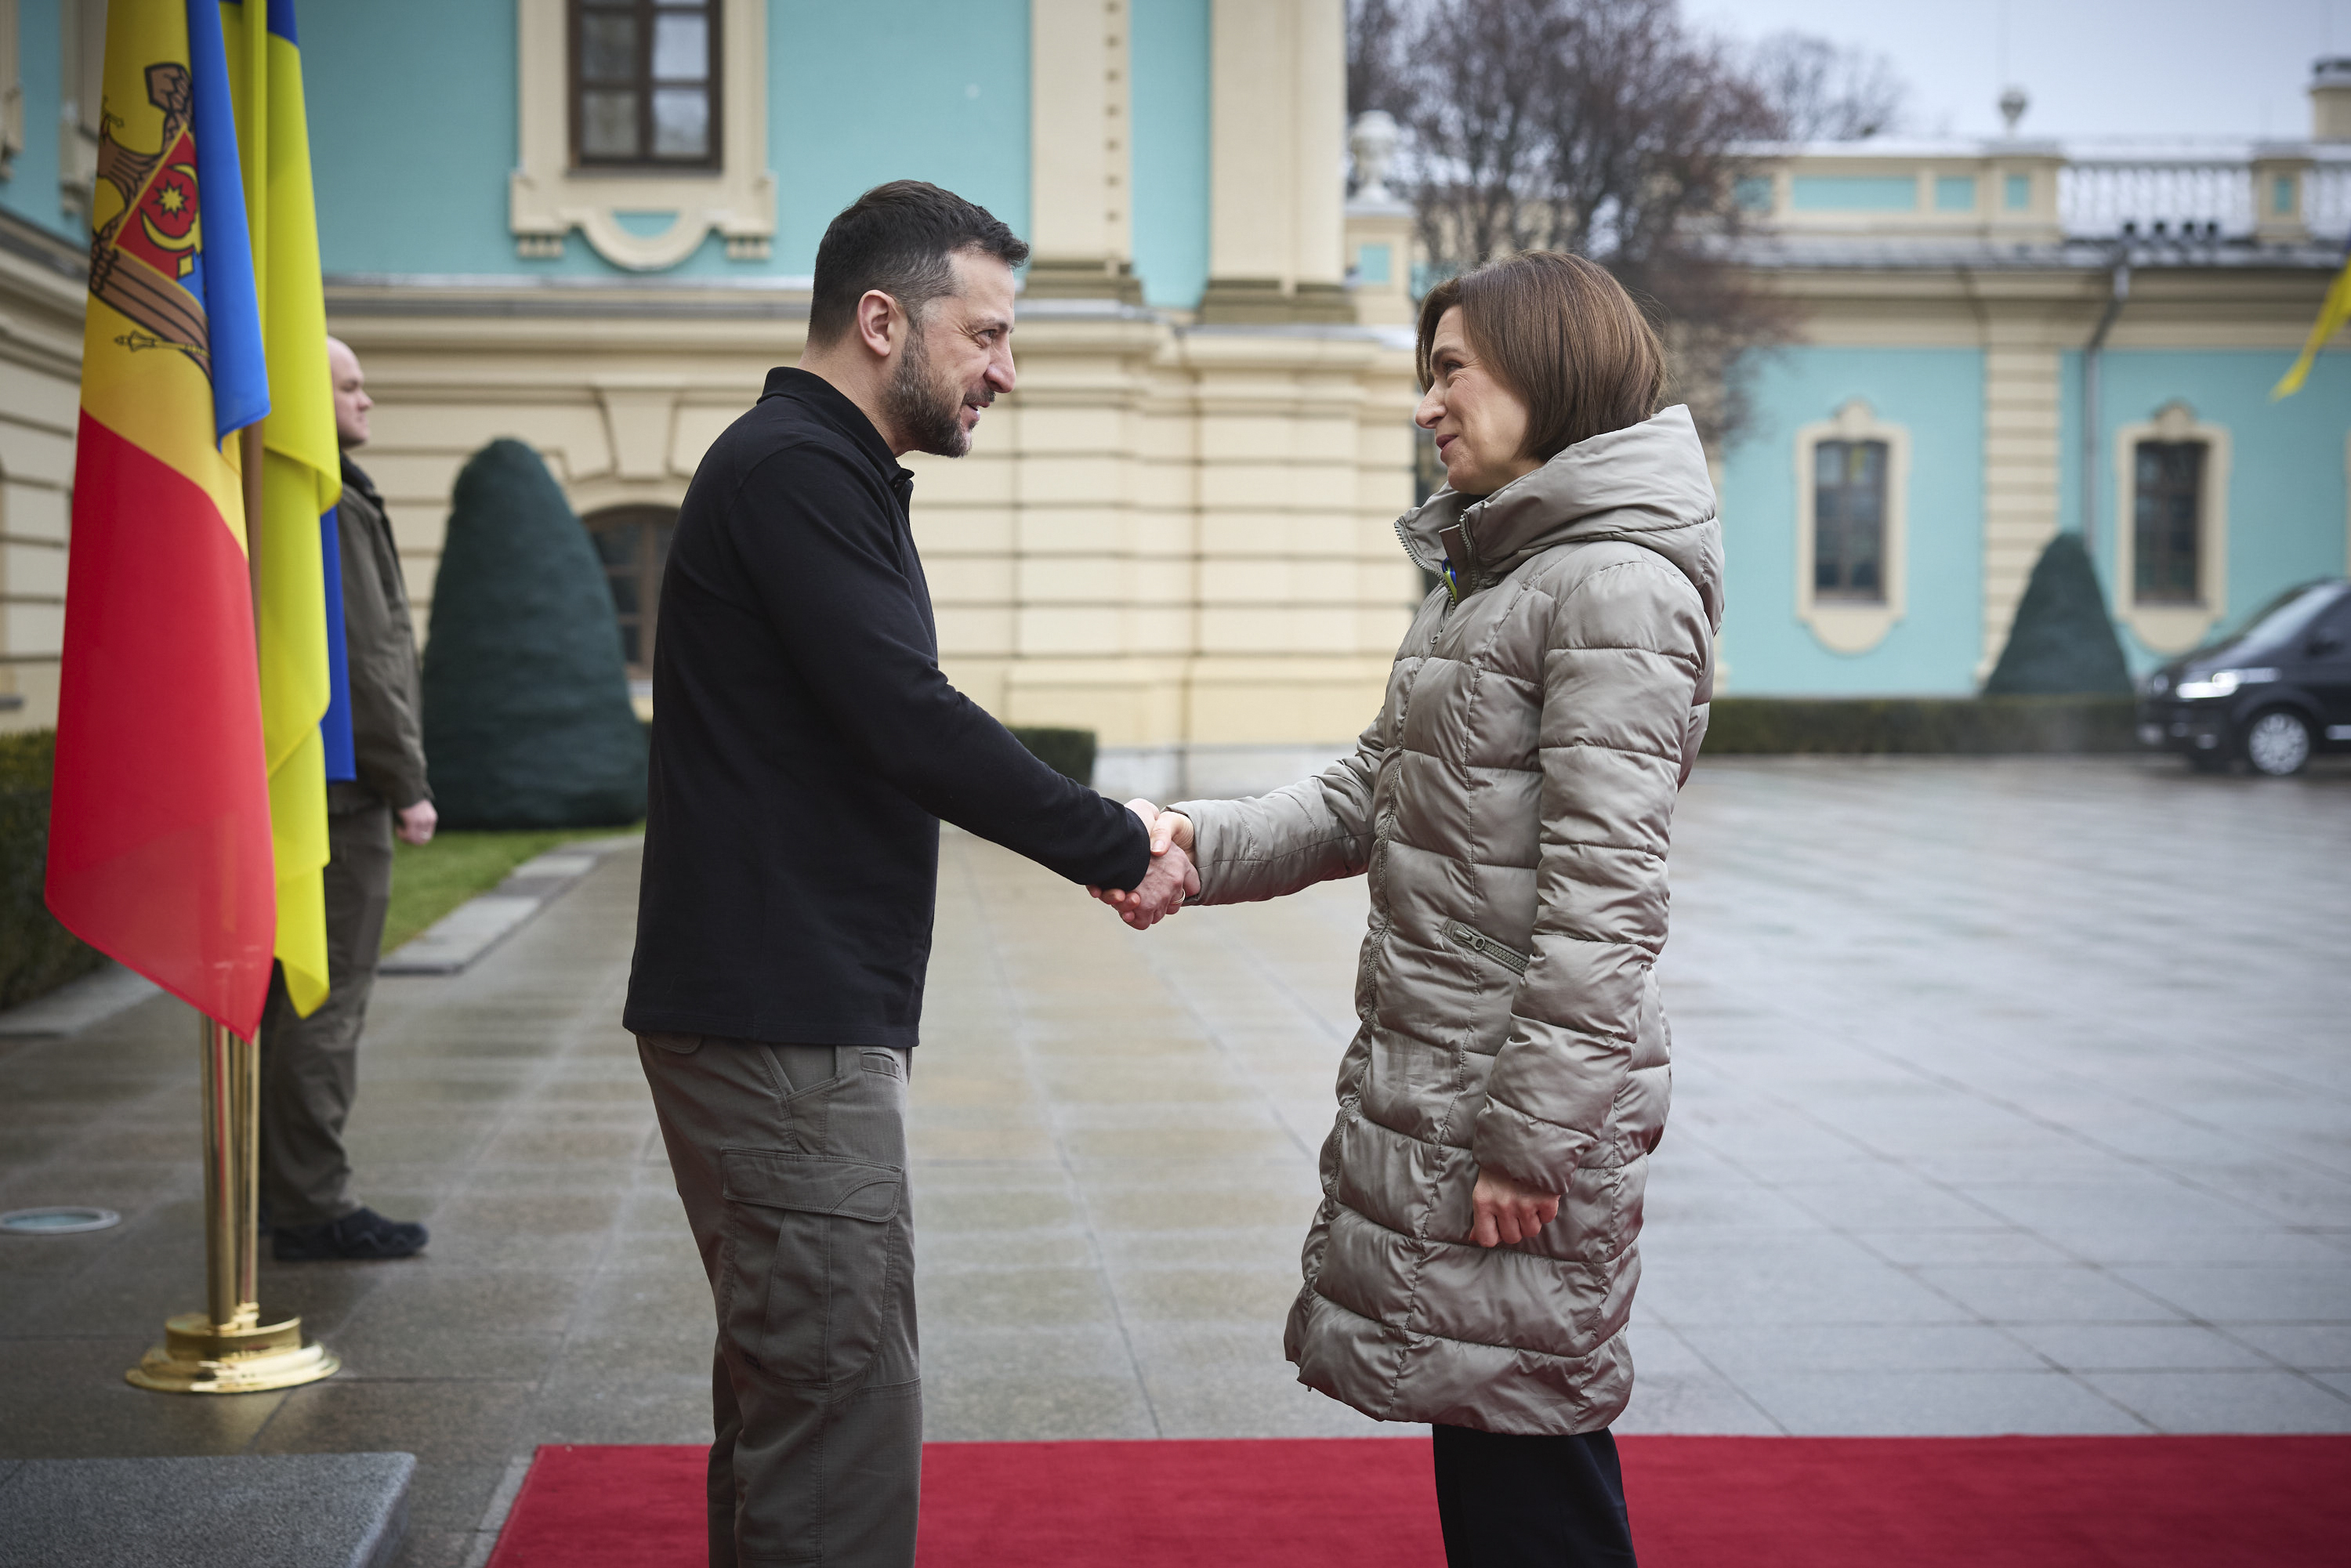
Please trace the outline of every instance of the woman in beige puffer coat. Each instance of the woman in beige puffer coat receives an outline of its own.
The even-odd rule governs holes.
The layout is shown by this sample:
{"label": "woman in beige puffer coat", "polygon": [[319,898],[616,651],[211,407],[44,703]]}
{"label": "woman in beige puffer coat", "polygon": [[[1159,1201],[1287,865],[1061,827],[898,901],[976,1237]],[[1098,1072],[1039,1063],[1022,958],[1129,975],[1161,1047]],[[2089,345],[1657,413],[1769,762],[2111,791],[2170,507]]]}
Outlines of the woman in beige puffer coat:
{"label": "woman in beige puffer coat", "polygon": [[1168,828],[1197,862],[1203,904],[1270,899],[1327,879],[1368,873],[1371,915],[1356,977],[1358,1030],[1339,1069],[1337,1122],[1321,1157],[1324,1197],[1310,1234],[1285,1343],[1303,1382],[1379,1419],[1433,1423],[1447,1556],[1456,1564],[1631,1563],[1610,1424],[1627,1405],[1634,1372],[1624,1333],[1636,1284],[1645,1172],[1667,1113],[1669,1037],[1652,971],[1667,933],[1667,857],[1673,809],[1705,730],[1721,601],[1720,535],[1706,459],[1686,408],[1656,409],[1665,372],[1657,339],[1614,280],[1582,258],[1538,252],[1488,266],[1431,293],[1420,319],[1421,423],[1437,441],[1450,483],[1397,525],[1407,553],[1442,576],[1399,648],[1382,710],[1351,755],[1315,778],[1255,800],[1184,802]]}

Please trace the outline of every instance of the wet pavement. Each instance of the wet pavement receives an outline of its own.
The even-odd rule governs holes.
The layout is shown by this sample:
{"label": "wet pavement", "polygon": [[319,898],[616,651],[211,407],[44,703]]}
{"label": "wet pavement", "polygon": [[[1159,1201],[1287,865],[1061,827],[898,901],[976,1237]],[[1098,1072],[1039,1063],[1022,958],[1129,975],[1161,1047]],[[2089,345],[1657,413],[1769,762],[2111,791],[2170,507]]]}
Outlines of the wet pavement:
{"label": "wet pavement", "polygon": [[[1677,827],[1667,1002],[1676,1022],[1676,1105],[1651,1184],[1629,1431],[1838,1433],[2351,1431],[2351,769],[2285,782],[2201,778],[2137,759],[1834,759],[1710,762],[1686,793]],[[622,852],[465,974],[381,982],[351,1140],[366,1202],[434,1228],[428,1256],[404,1264],[264,1266],[264,1304],[299,1312],[348,1367],[328,1385],[211,1401],[132,1391],[120,1374],[203,1289],[192,1015],[158,999],[68,1039],[0,1041],[0,1207],[94,1202],[123,1212],[121,1228],[82,1237],[0,1240],[0,1458],[403,1449],[420,1456],[409,1565],[475,1563],[518,1460],[540,1442],[705,1441],[711,1311],[619,1012],[634,914],[634,858]],[[1335,884],[1274,904],[1191,913],[1140,937],[1048,874],[978,841],[950,832],[912,1128],[929,1435],[935,1439],[1250,1436],[1392,1432],[1293,1384],[1279,1348],[1349,1010],[1363,884]]]}

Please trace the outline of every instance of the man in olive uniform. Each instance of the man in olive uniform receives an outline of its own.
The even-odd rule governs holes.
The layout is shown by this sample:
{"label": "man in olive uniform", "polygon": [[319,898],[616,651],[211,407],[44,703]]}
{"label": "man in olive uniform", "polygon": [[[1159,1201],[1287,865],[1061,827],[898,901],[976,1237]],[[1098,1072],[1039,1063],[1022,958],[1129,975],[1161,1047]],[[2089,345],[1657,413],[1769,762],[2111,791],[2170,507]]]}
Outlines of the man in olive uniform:
{"label": "man in olive uniform", "polygon": [[422,743],[419,661],[404,582],[381,495],[347,454],[368,440],[371,407],[360,366],[349,346],[330,338],[328,349],[342,463],[343,491],[337,513],[356,779],[327,786],[331,860],[323,875],[330,986],[329,998],[308,1019],[296,1015],[280,973],[275,977],[262,1030],[261,1193],[277,1260],[377,1260],[413,1256],[428,1239],[423,1225],[389,1220],[352,1198],[342,1133],[356,1090],[358,1046],[375,976],[390,894],[393,833],[413,845],[429,841],[436,825]]}

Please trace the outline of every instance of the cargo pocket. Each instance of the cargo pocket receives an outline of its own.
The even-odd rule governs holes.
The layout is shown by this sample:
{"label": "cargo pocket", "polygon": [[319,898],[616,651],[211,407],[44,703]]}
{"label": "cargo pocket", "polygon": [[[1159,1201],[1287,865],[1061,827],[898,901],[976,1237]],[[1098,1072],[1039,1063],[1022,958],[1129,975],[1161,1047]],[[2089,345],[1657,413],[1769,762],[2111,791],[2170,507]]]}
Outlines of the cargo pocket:
{"label": "cargo pocket", "polygon": [[872,1359],[900,1283],[893,1243],[904,1178],[897,1168],[856,1162],[807,1158],[774,1150],[721,1150],[730,1259],[721,1324],[729,1342],[751,1365],[781,1381],[843,1387],[861,1380]]}

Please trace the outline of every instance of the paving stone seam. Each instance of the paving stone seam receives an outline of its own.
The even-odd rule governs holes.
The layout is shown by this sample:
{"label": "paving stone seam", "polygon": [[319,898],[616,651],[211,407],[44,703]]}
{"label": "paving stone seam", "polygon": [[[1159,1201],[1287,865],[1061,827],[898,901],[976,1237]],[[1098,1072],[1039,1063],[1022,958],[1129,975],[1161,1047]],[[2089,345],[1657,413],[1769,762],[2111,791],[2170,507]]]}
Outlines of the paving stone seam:
{"label": "paving stone seam", "polygon": [[[1081,1228],[1096,1281],[1109,1301],[1113,1322],[1127,1361],[1128,1374],[1142,1403],[1154,1438],[1165,1437],[1165,1429],[1110,1270],[1082,1184],[1071,1162],[1058,1115],[1049,1122],[1066,1199],[1081,1218]],[[1021,989],[1012,984],[1004,955],[991,921],[987,921],[973,861],[967,856],[960,856],[962,893],[979,910],[978,936],[987,968],[1005,1007],[1014,1049],[1025,1074],[1034,1085],[1040,1076],[1032,1048],[1029,1013]]]}

